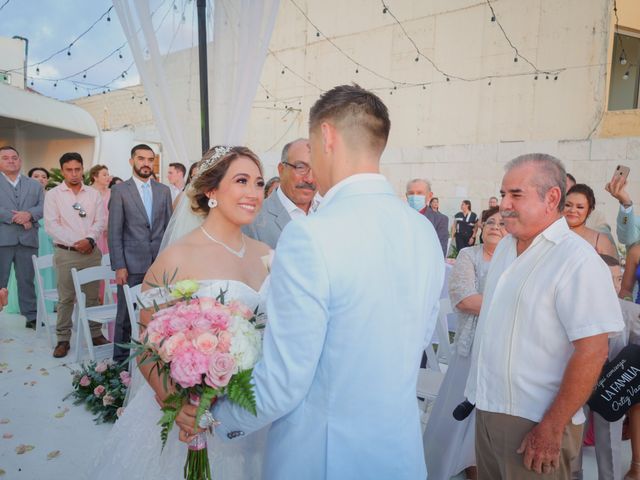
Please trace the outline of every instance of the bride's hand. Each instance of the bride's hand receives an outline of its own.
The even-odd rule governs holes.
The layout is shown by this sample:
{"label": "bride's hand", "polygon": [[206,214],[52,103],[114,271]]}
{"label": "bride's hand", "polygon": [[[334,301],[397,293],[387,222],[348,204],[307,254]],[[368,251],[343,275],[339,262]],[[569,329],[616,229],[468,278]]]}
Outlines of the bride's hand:
{"label": "bride's hand", "polygon": [[180,429],[179,438],[181,442],[189,443],[196,435],[199,432],[205,431],[205,429],[200,428],[196,428],[196,417],[198,406],[185,403],[181,408],[176,418],[175,422]]}

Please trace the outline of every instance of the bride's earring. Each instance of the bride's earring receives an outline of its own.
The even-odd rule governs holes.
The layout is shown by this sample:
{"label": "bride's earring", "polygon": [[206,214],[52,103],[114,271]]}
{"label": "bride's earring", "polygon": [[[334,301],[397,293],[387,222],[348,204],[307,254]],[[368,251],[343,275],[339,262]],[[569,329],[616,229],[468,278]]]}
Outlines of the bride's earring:
{"label": "bride's earring", "polygon": [[216,208],[218,204],[217,200],[214,198],[209,198],[208,203],[208,207],[211,209]]}

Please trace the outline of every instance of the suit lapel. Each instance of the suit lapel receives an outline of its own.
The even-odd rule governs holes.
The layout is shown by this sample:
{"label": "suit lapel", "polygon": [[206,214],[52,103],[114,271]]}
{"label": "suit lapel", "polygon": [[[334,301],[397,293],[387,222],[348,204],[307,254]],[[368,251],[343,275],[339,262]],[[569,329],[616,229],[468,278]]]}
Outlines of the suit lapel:
{"label": "suit lapel", "polygon": [[129,193],[132,197],[134,202],[138,208],[143,218],[147,219],[147,214],[139,192],[135,182],[131,177],[127,182],[126,181],[129,191]]}
{"label": "suit lapel", "polygon": [[18,211],[19,207],[15,197],[15,191],[11,184],[7,180],[4,175],[0,174],[0,190],[3,191],[6,196],[12,203],[15,209]]}
{"label": "suit lapel", "polygon": [[159,217],[161,210],[160,211],[161,203],[161,189],[159,183],[153,180],[150,180],[151,184],[152,198],[152,213],[153,225],[155,225],[161,220]]}
{"label": "suit lapel", "polygon": [[269,213],[275,217],[275,223],[280,228],[281,232],[287,224],[291,219],[290,215],[282,204],[278,197],[274,193],[274,201],[270,202],[269,209]]}

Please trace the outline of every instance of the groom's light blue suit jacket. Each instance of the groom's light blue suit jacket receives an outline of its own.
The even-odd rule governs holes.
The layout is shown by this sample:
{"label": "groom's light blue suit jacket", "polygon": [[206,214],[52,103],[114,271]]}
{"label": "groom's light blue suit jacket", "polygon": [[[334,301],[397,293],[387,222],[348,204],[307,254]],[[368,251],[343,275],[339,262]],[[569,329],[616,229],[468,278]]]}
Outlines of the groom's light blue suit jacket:
{"label": "groom's light blue suit jacket", "polygon": [[227,402],[220,402],[214,409],[214,417],[222,423],[215,432],[226,439],[248,434],[272,422],[264,467],[264,478],[268,480],[363,479],[400,480],[407,479],[424,480],[426,473],[416,393],[417,373],[425,344],[433,334],[444,273],[443,254],[433,226],[396,196],[390,184],[380,175],[367,174],[351,177],[311,216],[290,222],[280,237],[271,274],[263,357],[253,370],[258,413],[257,417]]}

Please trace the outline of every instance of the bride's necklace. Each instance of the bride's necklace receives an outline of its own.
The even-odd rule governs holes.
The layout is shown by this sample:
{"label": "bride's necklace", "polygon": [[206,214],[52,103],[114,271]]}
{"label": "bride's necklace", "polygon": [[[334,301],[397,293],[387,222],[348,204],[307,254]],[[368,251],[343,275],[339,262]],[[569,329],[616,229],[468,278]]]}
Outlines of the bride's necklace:
{"label": "bride's necklace", "polygon": [[242,246],[239,250],[235,250],[230,247],[223,242],[218,240],[213,237],[207,232],[203,226],[199,226],[205,236],[210,240],[215,243],[220,245],[227,250],[227,251],[240,258],[244,257],[246,250],[246,246],[243,234],[241,238],[242,240]]}

